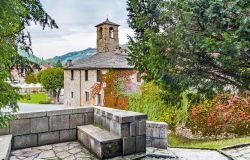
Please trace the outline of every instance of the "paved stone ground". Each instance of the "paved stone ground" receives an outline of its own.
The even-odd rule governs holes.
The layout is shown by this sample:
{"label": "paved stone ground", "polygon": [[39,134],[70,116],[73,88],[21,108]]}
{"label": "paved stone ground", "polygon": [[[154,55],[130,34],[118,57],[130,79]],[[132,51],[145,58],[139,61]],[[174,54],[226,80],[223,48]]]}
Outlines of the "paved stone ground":
{"label": "paved stone ground", "polygon": [[68,142],[66,143],[62,143],[37,147],[29,148],[13,151],[12,150],[10,160],[62,160],[60,159],[67,160],[96,160],[97,158],[81,145],[77,142]]}
{"label": "paved stone ground", "polygon": [[[98,159],[78,142],[74,140],[73,142],[69,142],[43,146],[23,149],[12,151],[11,154],[10,160],[96,160]],[[216,151],[208,150],[193,149],[171,148],[166,149],[168,150],[163,149],[159,149],[148,147],[146,154],[137,154],[121,157],[117,157],[109,160],[129,160],[133,159],[148,160],[203,160],[229,160],[229,159]],[[250,160],[250,145],[248,146],[231,149],[226,149],[222,151],[231,156],[236,160]]]}
{"label": "paved stone ground", "polygon": [[169,148],[169,150],[173,152],[173,153],[179,157],[179,160],[229,160],[229,159],[218,152],[217,151],[209,150],[192,149],[173,148]]}
{"label": "paved stone ground", "polygon": [[235,148],[231,149],[227,149],[223,150],[223,152],[232,157],[236,160],[250,160],[250,145],[247,145],[249,146]]}
{"label": "paved stone ground", "polygon": [[[47,145],[38,147],[28,148],[12,151],[11,154],[10,160],[62,160],[95,160],[99,159],[97,158],[80,144],[79,142],[75,141],[71,142],[61,143],[51,145]],[[110,159],[111,160],[129,160],[133,159],[150,160],[159,160],[163,159],[168,160],[177,160],[177,159],[173,157],[176,157],[171,151],[167,150],[153,148],[149,147],[148,149],[147,147],[147,152],[148,156],[145,155],[147,154],[136,154],[127,156],[123,156]],[[152,157],[156,155],[158,156],[154,157]],[[170,157],[172,158],[167,158]]]}

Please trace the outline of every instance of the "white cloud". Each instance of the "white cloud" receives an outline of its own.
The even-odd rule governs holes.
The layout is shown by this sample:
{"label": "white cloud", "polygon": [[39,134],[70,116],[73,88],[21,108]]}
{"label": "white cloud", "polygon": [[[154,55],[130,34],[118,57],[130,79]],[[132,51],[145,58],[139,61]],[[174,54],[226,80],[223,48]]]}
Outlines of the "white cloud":
{"label": "white cloud", "polygon": [[126,0],[93,0],[89,1],[85,0],[43,0],[42,3],[44,8],[56,21],[60,29],[47,29],[43,30],[40,26],[33,25],[28,27],[32,37],[32,47],[35,55],[39,57],[49,58],[67,53],[67,52],[85,49],[89,47],[96,47],[96,30],[95,25],[103,21],[108,17],[112,21],[121,25],[119,28],[119,36],[120,44],[127,43],[127,35],[133,35],[133,31],[128,27],[127,21]]}

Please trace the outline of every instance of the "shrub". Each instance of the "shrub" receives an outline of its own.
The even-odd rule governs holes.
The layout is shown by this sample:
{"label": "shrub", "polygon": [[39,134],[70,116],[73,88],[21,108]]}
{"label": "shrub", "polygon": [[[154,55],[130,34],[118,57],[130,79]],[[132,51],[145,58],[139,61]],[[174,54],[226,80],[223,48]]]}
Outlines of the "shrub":
{"label": "shrub", "polygon": [[52,104],[52,102],[49,98],[48,100],[44,100],[39,102],[39,104]]}
{"label": "shrub", "polygon": [[239,96],[226,93],[222,94],[219,94],[211,100],[207,100],[200,104],[195,106],[192,106],[189,113],[189,119],[187,123],[187,127],[191,129],[194,134],[200,131],[203,135],[218,135],[224,133],[233,133],[239,135],[245,135],[250,134],[250,106],[249,104],[250,98],[249,94]]}
{"label": "shrub", "polygon": [[163,90],[162,92],[161,88],[154,84],[154,82],[149,82],[143,84],[140,89],[141,93],[139,94],[132,94],[128,95],[128,102],[129,110],[139,112],[145,113],[148,115],[148,119],[150,120],[159,121],[161,116],[161,114],[165,109],[165,104],[162,98]]}
{"label": "shrub", "polygon": [[23,94],[23,99],[30,100],[31,100],[31,95],[29,94],[25,94],[24,96]]}

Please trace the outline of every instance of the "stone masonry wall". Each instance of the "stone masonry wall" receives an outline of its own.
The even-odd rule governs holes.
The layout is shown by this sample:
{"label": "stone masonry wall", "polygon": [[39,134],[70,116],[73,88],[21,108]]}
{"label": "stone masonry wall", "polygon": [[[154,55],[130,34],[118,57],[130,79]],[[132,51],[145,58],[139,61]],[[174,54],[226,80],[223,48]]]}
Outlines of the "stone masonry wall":
{"label": "stone masonry wall", "polygon": [[146,124],[146,137],[147,143],[146,141],[147,147],[163,148],[163,149],[167,148],[167,124],[164,122],[159,122],[147,121]]}
{"label": "stone masonry wall", "polygon": [[26,148],[29,147],[44,145],[61,142],[71,141],[77,139],[76,127],[82,125],[93,124],[94,108],[92,107],[83,107],[79,108],[69,108],[65,109],[48,111],[40,112],[20,113],[16,114],[16,119],[10,122],[9,127],[7,128],[0,129],[0,135],[11,134],[13,135],[12,144],[12,149]]}
{"label": "stone masonry wall", "polygon": [[120,110],[102,107],[95,107],[94,120],[94,124],[103,128],[118,135],[122,138],[123,146],[123,155],[126,155],[134,153],[146,152],[146,123],[147,115],[145,114],[134,112]]}

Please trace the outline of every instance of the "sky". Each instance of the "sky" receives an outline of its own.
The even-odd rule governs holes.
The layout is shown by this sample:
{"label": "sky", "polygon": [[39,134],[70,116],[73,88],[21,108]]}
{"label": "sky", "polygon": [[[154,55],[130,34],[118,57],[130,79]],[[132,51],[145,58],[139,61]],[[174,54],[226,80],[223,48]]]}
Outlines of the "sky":
{"label": "sky", "polygon": [[96,48],[96,30],[95,25],[104,21],[108,17],[110,21],[120,24],[119,31],[119,38],[120,44],[124,44],[128,42],[127,35],[133,35],[133,31],[128,27],[127,20],[126,0],[41,0],[43,7],[48,14],[55,20],[59,27],[59,29],[52,29],[46,28],[44,31],[41,26],[33,24],[26,29],[30,32],[32,40],[32,48],[36,56],[46,59],[65,54],[65,53],[73,51],[83,50],[89,47]]}

